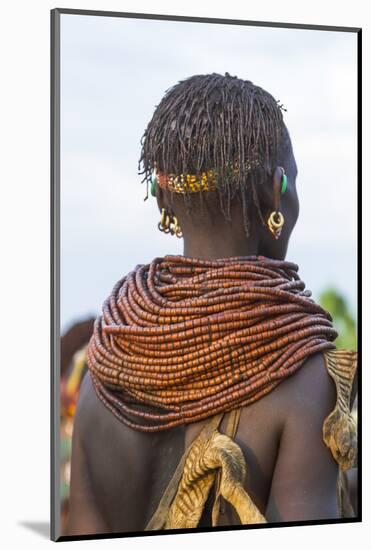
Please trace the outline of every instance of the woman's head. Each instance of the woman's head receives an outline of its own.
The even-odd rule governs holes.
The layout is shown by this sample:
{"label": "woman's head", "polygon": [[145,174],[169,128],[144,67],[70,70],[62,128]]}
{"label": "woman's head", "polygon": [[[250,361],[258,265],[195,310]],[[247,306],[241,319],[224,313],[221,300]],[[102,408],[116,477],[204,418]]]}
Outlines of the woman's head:
{"label": "woman's head", "polygon": [[[185,239],[196,226],[198,232],[234,231],[237,239],[258,240],[257,253],[273,257],[284,257],[289,237],[298,215],[298,204],[295,185],[296,167],[289,135],[283,121],[282,106],[266,91],[250,82],[232,76],[213,73],[206,75],[196,75],[180,82],[168,90],[155,111],[142,139],[142,150],[139,164],[147,186],[155,171],[160,178],[161,185],[156,192],[159,208],[168,207],[178,216]],[[288,181],[287,190],[281,200],[280,209],[286,218],[280,239],[275,242],[267,227],[267,220],[274,207],[273,176],[278,165],[285,169]],[[173,181],[179,182],[180,193],[174,191]],[[196,181],[195,190],[186,181]]]}

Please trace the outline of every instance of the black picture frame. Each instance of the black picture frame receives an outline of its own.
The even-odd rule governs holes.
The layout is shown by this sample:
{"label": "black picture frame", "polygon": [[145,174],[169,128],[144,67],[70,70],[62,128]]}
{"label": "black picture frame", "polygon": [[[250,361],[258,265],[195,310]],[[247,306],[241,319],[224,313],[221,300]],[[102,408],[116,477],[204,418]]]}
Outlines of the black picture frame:
{"label": "black picture frame", "polygon": [[[361,232],[362,222],[362,44],[362,29],[357,27],[345,27],[310,24],[300,24],[184,16],[90,10],[56,8],[51,11],[51,110],[50,129],[51,147],[50,151],[51,159],[51,315],[51,405],[50,413],[51,421],[51,446],[50,450],[51,468],[51,540],[56,541],[65,541],[163,535],[170,535],[184,533],[275,528],[280,527],[362,522],[362,516],[362,337],[362,236]],[[359,367],[357,375],[358,380],[358,509],[356,518],[287,522],[259,525],[226,526],[211,528],[183,529],[167,531],[118,533],[71,536],[60,536],[59,476],[60,436],[59,432],[60,410],[60,280],[60,69],[60,24],[62,14],[123,18],[175,21],[262,27],[355,33],[357,37],[357,237],[358,245],[357,268],[357,301],[358,305],[357,328]]]}

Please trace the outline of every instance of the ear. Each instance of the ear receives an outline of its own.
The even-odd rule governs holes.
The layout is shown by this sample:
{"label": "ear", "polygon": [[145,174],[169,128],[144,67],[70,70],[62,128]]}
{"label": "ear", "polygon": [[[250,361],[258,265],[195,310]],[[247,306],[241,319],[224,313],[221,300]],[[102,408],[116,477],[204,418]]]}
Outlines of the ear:
{"label": "ear", "polygon": [[283,190],[283,184],[285,175],[285,171],[283,167],[277,166],[274,171],[273,176],[273,180],[272,184],[273,188],[273,210],[278,213],[280,206],[281,193]]}
{"label": "ear", "polygon": [[268,183],[265,195],[267,202],[263,205],[261,202],[262,213],[267,222],[269,217],[272,212],[281,212],[284,218],[284,223],[281,234],[278,239],[274,239],[270,231],[267,223],[258,227],[258,237],[259,243],[258,254],[269,257],[279,259],[284,259],[286,255],[289,240],[297,219],[299,206],[295,185],[289,182],[286,192],[282,193],[282,177],[284,173],[282,166],[277,166],[274,171],[270,181]]}
{"label": "ear", "polygon": [[280,203],[281,195],[282,183],[282,179],[285,172],[284,168],[281,166],[276,166],[273,171],[271,176],[268,177],[264,185],[258,186],[257,190],[260,204],[263,215],[267,215],[269,213],[273,211],[278,211]]}

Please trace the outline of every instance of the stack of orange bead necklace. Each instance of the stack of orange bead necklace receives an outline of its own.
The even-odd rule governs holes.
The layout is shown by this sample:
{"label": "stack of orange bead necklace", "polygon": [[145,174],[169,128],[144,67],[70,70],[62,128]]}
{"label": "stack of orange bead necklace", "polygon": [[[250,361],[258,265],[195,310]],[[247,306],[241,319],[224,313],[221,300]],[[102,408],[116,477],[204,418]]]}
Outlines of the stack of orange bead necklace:
{"label": "stack of orange bead necklace", "polygon": [[88,364],[97,395],[116,417],[129,426],[142,431],[157,431],[200,420],[253,402],[267,394],[284,379],[296,371],[311,354],[333,348],[337,334],[332,325],[330,315],[312,300],[297,272],[299,268],[293,263],[260,257],[239,257],[214,260],[198,260],[177,255],[154,259],[149,265],[141,265],[118,282],[103,306],[102,316],[97,319],[88,350]]}

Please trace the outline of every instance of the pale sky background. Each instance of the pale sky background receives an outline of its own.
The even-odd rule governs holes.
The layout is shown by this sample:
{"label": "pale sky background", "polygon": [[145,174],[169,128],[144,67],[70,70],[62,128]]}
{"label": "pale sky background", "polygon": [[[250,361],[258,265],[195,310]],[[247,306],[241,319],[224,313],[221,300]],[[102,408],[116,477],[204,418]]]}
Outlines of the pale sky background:
{"label": "pale sky background", "polygon": [[357,286],[356,210],[357,192],[356,139],[357,91],[356,34],[350,33],[102,17],[62,14],[61,20],[61,332],[75,321],[98,313],[102,303],[118,279],[138,264],[150,262],[156,256],[182,253],[182,240],[160,233],[157,228],[159,214],[154,197],[143,203],[146,189],[137,173],[141,137],[154,109],[168,88],[192,74],[226,73],[250,80],[266,89],[287,108],[284,118],[290,132],[299,172],[297,182],[300,204],[300,216],[290,242],[287,259],[299,264],[301,277],[315,297],[328,286],[338,288],[349,300],[352,310],[356,314]]}

